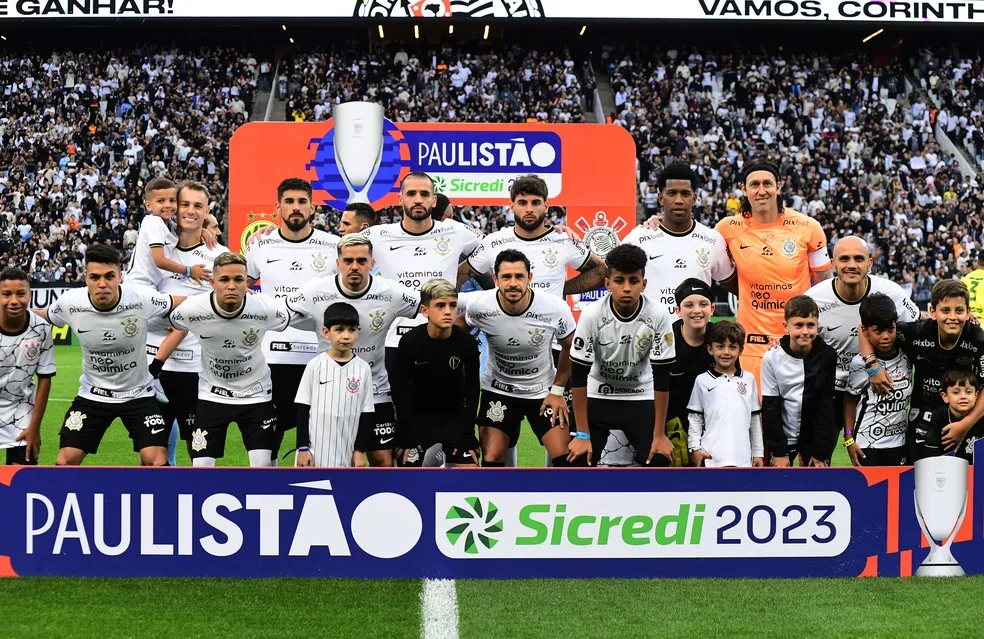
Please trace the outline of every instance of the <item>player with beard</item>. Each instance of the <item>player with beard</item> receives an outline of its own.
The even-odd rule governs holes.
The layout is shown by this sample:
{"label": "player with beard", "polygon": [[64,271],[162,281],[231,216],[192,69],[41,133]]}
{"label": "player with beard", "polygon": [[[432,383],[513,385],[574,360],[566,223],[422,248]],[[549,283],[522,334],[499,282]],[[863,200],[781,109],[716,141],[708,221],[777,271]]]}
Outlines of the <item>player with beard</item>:
{"label": "player with beard", "polygon": [[916,305],[899,285],[889,280],[869,274],[872,262],[867,243],[857,236],[849,236],[838,240],[833,249],[833,265],[836,277],[831,280],[820,282],[804,293],[814,299],[819,309],[819,322],[818,335],[838,353],[835,387],[835,409],[834,418],[839,431],[845,427],[843,406],[852,360],[859,354],[858,327],[861,322],[860,309],[861,303],[870,295],[880,293],[887,295],[895,304],[899,322],[909,322],[919,320],[921,315]]}
{"label": "player with beard", "polygon": [[[374,417],[372,423],[362,423],[355,444],[356,453],[365,453],[371,466],[392,467],[397,433],[389,379],[385,365],[385,339],[391,325],[400,318],[411,318],[416,315],[420,302],[419,293],[388,279],[372,276],[373,262],[373,245],[362,233],[351,233],[340,239],[337,250],[338,275],[331,278],[318,278],[305,284],[287,303],[292,313],[291,325],[299,327],[320,325],[327,309],[334,304],[344,302],[355,308],[359,316],[360,336],[353,352],[369,364],[372,374],[374,402]],[[329,343],[322,337],[318,351],[326,351]]]}
{"label": "player with beard", "polygon": [[[281,182],[277,191],[277,212],[283,221],[282,227],[247,246],[246,258],[250,287],[259,282],[261,292],[284,301],[295,294],[303,283],[316,278],[333,276],[336,272],[337,236],[313,228],[312,221],[315,213],[311,183],[299,178],[288,178]],[[319,338],[314,331],[305,331],[291,328],[281,332],[269,332],[264,335],[263,353],[270,367],[273,390],[273,402],[277,411],[278,427],[275,440],[273,465],[277,465],[277,455],[285,432],[295,427],[296,414],[294,399],[306,365],[318,351]]]}
{"label": "player with beard", "polygon": [[[198,377],[202,368],[200,343],[190,334],[165,361],[154,359],[160,347],[170,332],[170,323],[163,319],[153,319],[148,324],[147,352],[150,373],[159,379],[168,403],[161,405],[166,424],[173,425],[168,445],[168,461],[171,466],[176,465],[176,447],[178,436],[190,444],[191,432],[195,423],[195,414],[198,395]],[[176,249],[170,252],[170,258],[179,265],[190,267],[200,264],[211,265],[220,254],[229,250],[219,244],[210,249],[204,244],[203,225],[208,215],[210,195],[206,187],[196,182],[186,182],[178,187],[178,236]],[[207,291],[208,287],[193,279],[177,273],[170,273],[161,281],[159,291],[173,295],[189,296]]]}

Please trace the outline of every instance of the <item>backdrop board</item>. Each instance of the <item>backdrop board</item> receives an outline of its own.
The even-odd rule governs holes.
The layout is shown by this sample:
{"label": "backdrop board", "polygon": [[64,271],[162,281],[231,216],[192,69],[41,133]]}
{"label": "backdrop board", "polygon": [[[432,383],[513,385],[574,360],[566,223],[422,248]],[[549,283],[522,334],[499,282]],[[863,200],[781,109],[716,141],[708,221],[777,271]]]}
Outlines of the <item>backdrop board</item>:
{"label": "backdrop board", "polygon": [[[0,467],[0,509],[6,516],[0,531],[0,573],[7,576],[104,576],[445,578],[660,577],[795,577],[910,576],[927,554],[927,545],[916,521],[912,467],[869,469],[638,469],[600,470],[506,469],[467,471],[432,469],[260,469],[36,468]],[[984,542],[982,538],[982,478],[970,471],[968,508],[952,552],[967,574],[984,574]]]}

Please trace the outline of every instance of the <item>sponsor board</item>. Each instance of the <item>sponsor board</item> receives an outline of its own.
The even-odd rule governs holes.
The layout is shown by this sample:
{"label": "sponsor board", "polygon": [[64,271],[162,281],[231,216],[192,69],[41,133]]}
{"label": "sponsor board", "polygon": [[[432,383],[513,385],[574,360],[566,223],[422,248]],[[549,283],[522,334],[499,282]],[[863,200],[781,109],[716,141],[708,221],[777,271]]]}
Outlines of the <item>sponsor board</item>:
{"label": "sponsor board", "polygon": [[[913,503],[914,475],[911,467],[863,469],[658,469],[590,470],[516,469],[463,472],[395,469],[367,472],[351,469],[237,469],[39,468],[0,468],[0,507],[6,515],[0,531],[0,575],[106,576],[447,578],[652,577],[818,577],[910,575],[926,555],[927,547],[918,526]],[[983,485],[971,474],[972,498],[952,551],[968,574],[984,574],[984,542],[981,537]]]}
{"label": "sponsor board", "polygon": [[974,0],[953,1],[925,0],[683,0],[675,2],[654,2],[650,0],[621,0],[615,3],[600,3],[595,0],[333,0],[281,0],[276,3],[254,0],[231,3],[226,0],[0,0],[0,17],[36,19],[133,18],[224,18],[228,17],[279,18],[429,19],[492,18],[529,19],[556,18],[562,19],[747,20],[771,20],[820,22],[855,21],[964,23],[984,21],[984,7]]}

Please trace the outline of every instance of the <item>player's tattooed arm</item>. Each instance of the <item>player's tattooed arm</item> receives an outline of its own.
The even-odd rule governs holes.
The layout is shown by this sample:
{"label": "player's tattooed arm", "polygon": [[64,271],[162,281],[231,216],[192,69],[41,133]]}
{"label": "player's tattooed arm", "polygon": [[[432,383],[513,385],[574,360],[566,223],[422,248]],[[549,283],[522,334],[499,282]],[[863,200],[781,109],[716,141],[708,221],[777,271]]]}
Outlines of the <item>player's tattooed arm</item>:
{"label": "player's tattooed arm", "polygon": [[830,268],[814,272],[814,279],[816,283],[830,279],[833,277],[833,270]]}
{"label": "player's tattooed arm", "polygon": [[580,270],[579,274],[567,280],[564,286],[564,295],[568,295],[582,293],[594,290],[602,286],[607,275],[607,268],[603,259],[592,252],[585,263]]}

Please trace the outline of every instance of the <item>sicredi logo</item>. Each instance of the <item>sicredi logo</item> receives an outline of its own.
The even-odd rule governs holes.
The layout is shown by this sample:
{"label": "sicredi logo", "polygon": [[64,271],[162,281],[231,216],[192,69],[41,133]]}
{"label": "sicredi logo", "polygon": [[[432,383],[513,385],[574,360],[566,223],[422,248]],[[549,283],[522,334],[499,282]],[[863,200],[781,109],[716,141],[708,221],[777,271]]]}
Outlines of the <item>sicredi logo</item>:
{"label": "sicredi logo", "polygon": [[633,558],[835,557],[845,551],[851,539],[851,506],[840,492],[811,492],[638,493],[438,493],[436,497],[436,542],[442,554],[451,558],[506,559]]}
{"label": "sicredi logo", "polygon": [[[434,177],[436,190],[449,196],[464,195],[494,199],[508,197],[511,182],[517,175],[535,173],[547,182],[550,198],[559,195],[562,188],[562,149],[560,136],[550,131],[471,131],[467,132],[403,130],[395,123],[385,119],[383,126],[383,137],[377,170],[366,192],[369,202],[376,202],[392,192],[397,192],[403,175],[419,170]],[[344,205],[349,195],[343,175],[346,168],[337,161],[335,150],[335,127],[321,138],[309,140],[309,148],[313,148],[313,157],[305,167],[315,171],[319,178],[311,183],[315,189],[326,191],[330,197],[323,203],[331,205]]]}
{"label": "sicredi logo", "polygon": [[235,494],[227,493],[162,495],[106,491],[92,495],[72,492],[48,495],[35,492],[25,493],[26,521],[23,554],[60,556],[65,553],[126,558],[155,556],[172,557],[235,557],[237,561],[254,557],[352,557],[354,545],[370,556],[386,560],[402,556],[416,547],[423,530],[421,515],[410,499],[395,493],[375,493],[360,501],[349,518],[338,511],[329,479],[285,485],[281,493],[259,494]]}

